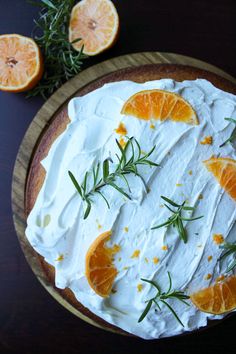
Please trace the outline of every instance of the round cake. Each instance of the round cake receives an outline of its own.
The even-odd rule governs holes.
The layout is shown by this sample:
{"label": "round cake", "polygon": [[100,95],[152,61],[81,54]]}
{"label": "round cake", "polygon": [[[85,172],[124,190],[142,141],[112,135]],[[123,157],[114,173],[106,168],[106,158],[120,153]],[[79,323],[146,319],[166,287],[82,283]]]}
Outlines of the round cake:
{"label": "round cake", "polygon": [[[236,153],[231,141],[236,115],[235,85],[215,75],[195,68],[170,65],[151,65],[121,71],[103,78],[80,91],[80,97],[73,98],[56,116],[44,133],[36,149],[28,176],[26,192],[27,238],[40,257],[43,270],[65,298],[77,309],[104,327],[112,328],[121,333],[127,333],[148,339],[172,336],[206,326],[208,319],[219,319],[235,309],[236,293],[234,278],[234,253],[226,254],[229,245],[234,246],[236,227],[235,189]],[[225,288],[235,291],[229,297]],[[224,306],[217,297],[223,297]]]}

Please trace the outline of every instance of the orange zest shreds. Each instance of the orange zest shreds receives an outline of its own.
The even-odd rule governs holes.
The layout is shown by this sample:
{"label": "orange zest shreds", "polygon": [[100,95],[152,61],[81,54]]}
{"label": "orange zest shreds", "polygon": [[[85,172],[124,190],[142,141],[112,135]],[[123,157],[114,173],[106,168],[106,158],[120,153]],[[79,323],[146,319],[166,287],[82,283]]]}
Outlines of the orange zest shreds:
{"label": "orange zest shreds", "polygon": [[59,262],[64,260],[64,256],[65,255],[61,254],[54,260]]}
{"label": "orange zest shreds", "polygon": [[226,278],[225,275],[220,275],[220,276],[216,278],[216,282],[220,282],[224,280]]}
{"label": "orange zest shreds", "polygon": [[12,92],[23,92],[31,89],[38,83],[42,76],[43,72],[43,59],[38,45],[30,38],[15,34],[6,34],[4,35],[0,35],[0,90]]}
{"label": "orange zest shreds", "polygon": [[162,250],[167,251],[168,250],[168,246],[164,245],[162,246]]}
{"label": "orange zest shreds", "polygon": [[122,135],[127,135],[127,130],[124,124],[125,123],[120,122],[119,126],[115,130],[116,133]]}
{"label": "orange zest shreds", "polygon": [[134,251],[131,257],[132,258],[138,258],[140,254],[140,249],[139,251],[138,249]]}
{"label": "orange zest shreds", "polygon": [[111,248],[107,247],[106,244],[111,238],[111,231],[107,231],[98,236],[89,248],[86,255],[85,273],[89,284],[94,291],[99,295],[103,297],[107,297],[110,293],[113,285],[114,280],[117,274],[117,270],[113,264],[113,258],[116,253],[120,251],[120,246],[115,245]]}
{"label": "orange zest shreds", "polygon": [[102,227],[103,226],[99,223],[98,219],[96,219],[97,227],[99,231]]}
{"label": "orange zest shreds", "polygon": [[154,124],[150,124],[150,129],[155,129],[155,125]]}
{"label": "orange zest shreds", "polygon": [[122,138],[120,138],[119,142],[122,147],[124,148],[127,142]]}
{"label": "orange zest shreds", "polygon": [[116,244],[114,244],[114,245],[111,249],[113,253],[114,254],[118,253],[121,249],[121,246]]}
{"label": "orange zest shreds", "polygon": [[124,227],[124,231],[127,232],[129,231],[129,228],[128,227]]}
{"label": "orange zest shreds", "polygon": [[153,263],[156,264],[160,263],[159,262],[159,258],[158,257],[154,257],[153,259]]}
{"label": "orange zest shreds", "polygon": [[141,91],[135,94],[128,99],[123,106],[121,113],[126,115],[130,115],[140,119],[147,120],[154,119],[162,121],[168,119],[178,122],[183,122],[187,124],[195,125],[199,124],[198,119],[195,112],[189,103],[180,96],[174,93],[162,90],[152,89],[154,90],[147,90]]}
{"label": "orange zest shreds", "polygon": [[224,238],[222,234],[214,234],[213,236],[213,240],[215,244],[219,245],[223,243],[224,243]]}
{"label": "orange zest shreds", "polygon": [[206,136],[206,138],[205,136],[201,142],[200,140],[200,144],[205,145],[212,145],[213,140],[212,136]]}
{"label": "orange zest shreds", "polygon": [[212,278],[212,274],[208,273],[204,278],[206,280],[208,280]]}
{"label": "orange zest shreds", "polygon": [[84,47],[83,53],[91,56],[99,53],[111,47],[115,42],[118,36],[119,28],[119,17],[113,2],[109,0],[84,0],[77,3],[72,9],[69,27],[69,41],[72,42],[78,38],[82,39],[72,44],[75,50],[80,51],[83,45]]}
{"label": "orange zest shreds", "polygon": [[143,286],[140,282],[138,285],[137,283],[137,288],[138,292],[141,292],[143,288]]}
{"label": "orange zest shreds", "polygon": [[210,159],[203,162],[205,166],[214,176],[217,180],[221,187],[236,201],[236,160],[234,160],[230,158],[221,158],[211,157]]}
{"label": "orange zest shreds", "polygon": [[213,258],[211,255],[207,257],[208,262],[212,261],[212,257]]}
{"label": "orange zest shreds", "polygon": [[226,277],[224,281],[220,282],[216,282],[213,286],[208,287],[190,295],[191,300],[196,307],[200,310],[204,312],[216,314],[222,314],[231,311],[236,308],[236,279],[235,275],[230,277]]}

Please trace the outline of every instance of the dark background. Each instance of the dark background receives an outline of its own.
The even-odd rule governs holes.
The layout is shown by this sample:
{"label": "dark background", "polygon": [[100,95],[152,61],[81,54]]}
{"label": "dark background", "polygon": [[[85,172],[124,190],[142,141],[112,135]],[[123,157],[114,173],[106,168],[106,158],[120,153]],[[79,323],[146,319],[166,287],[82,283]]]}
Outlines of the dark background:
{"label": "dark background", "polygon": [[[153,353],[159,354],[186,353],[235,353],[235,337],[236,319],[235,315],[212,328],[190,335],[164,340],[150,342],[116,335],[97,329],[77,318],[59,305],[39,283],[28,265],[20,248],[13,225],[10,200],[12,172],[17,151],[26,129],[43,102],[42,98],[26,99],[24,94],[13,94],[0,92],[0,223],[1,227],[0,234],[0,353],[23,353],[27,354],[46,353],[98,353]],[[230,0],[128,0],[114,0],[119,13],[121,22],[121,32],[117,45],[106,53],[86,61],[84,67],[100,62],[109,58],[128,53],[143,51],[166,51],[189,55],[216,65],[236,77],[236,0]],[[23,0],[0,0],[0,34],[9,33],[17,33],[30,36],[33,26],[33,18],[37,16],[38,9]]]}

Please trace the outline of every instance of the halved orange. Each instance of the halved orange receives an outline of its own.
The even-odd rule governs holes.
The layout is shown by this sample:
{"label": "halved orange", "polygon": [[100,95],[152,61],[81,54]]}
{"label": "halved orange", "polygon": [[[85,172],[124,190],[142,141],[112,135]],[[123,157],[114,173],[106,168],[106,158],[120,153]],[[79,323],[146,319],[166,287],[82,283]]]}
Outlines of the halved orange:
{"label": "halved orange", "polygon": [[236,201],[236,160],[234,160],[230,158],[223,158],[211,157],[211,158],[203,162],[206,167],[215,177],[219,183],[232,198]]}
{"label": "halved orange", "polygon": [[174,121],[195,125],[199,124],[197,116],[190,104],[179,95],[174,93],[162,90],[154,89],[152,90],[144,90],[137,93],[130,97],[125,103],[122,108],[121,113],[125,115],[131,115],[140,119],[147,120],[154,119],[164,121],[162,120],[170,119]]}
{"label": "halved orange", "polygon": [[34,87],[42,77],[43,71],[43,62],[40,50],[37,44],[30,38],[15,34],[7,34],[3,35],[0,35],[0,90],[12,92],[20,92],[28,90]]}
{"label": "halved orange", "polygon": [[236,308],[236,276],[230,276],[232,277],[227,277],[224,281],[220,282],[216,282],[213,286],[208,287],[190,295],[191,300],[198,309],[204,312],[215,314],[222,314],[231,311]]}
{"label": "halved orange", "polygon": [[84,53],[91,56],[99,53],[111,47],[115,42],[118,36],[119,28],[119,18],[114,4],[109,0],[82,0],[73,7],[70,20],[69,29],[69,40],[72,42],[81,37],[81,40],[72,44],[75,50],[80,51],[81,47],[84,46]]}
{"label": "halved orange", "polygon": [[92,244],[87,252],[86,257],[86,276],[89,283],[92,289],[99,295],[106,298],[110,294],[114,280],[117,274],[117,270],[113,264],[113,258],[115,254],[119,251],[119,246],[115,245],[111,248],[107,247],[106,244],[110,239],[111,235],[111,231],[107,231],[98,236]]}

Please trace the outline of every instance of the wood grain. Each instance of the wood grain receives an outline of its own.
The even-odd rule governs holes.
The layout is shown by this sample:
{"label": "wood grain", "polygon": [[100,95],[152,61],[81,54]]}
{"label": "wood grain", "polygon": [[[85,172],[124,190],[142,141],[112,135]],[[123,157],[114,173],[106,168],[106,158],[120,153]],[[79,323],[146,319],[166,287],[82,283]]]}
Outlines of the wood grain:
{"label": "wood grain", "polygon": [[[226,73],[219,69],[209,64],[192,58],[170,53],[147,52],[122,56],[109,60],[85,70],[60,88],[43,106],[35,117],[26,133],[19,150],[16,161],[13,175],[12,194],[12,203],[14,222],[17,233],[19,239],[24,253],[32,269],[41,283],[55,299],[75,315],[96,326],[121,333],[123,332],[108,325],[103,321],[93,316],[81,306],[76,301],[72,293],[68,290],[60,291],[53,286],[53,271],[52,267],[45,266],[45,263],[32,248],[25,237],[26,217],[33,205],[42,182],[37,175],[38,168],[40,161],[47,153],[54,139],[64,130],[68,120],[66,116],[66,103],[72,96],[84,94],[103,85],[105,82],[118,81],[123,78],[141,82],[154,79],[168,77],[179,80],[179,78],[190,79],[194,79],[198,77],[209,79],[212,83],[221,88],[231,92],[236,93],[236,80]],[[25,201],[26,189],[32,197]],[[29,182],[27,185],[27,179],[30,175]],[[50,135],[50,131],[56,133]],[[33,153],[37,150],[37,154]]]}

